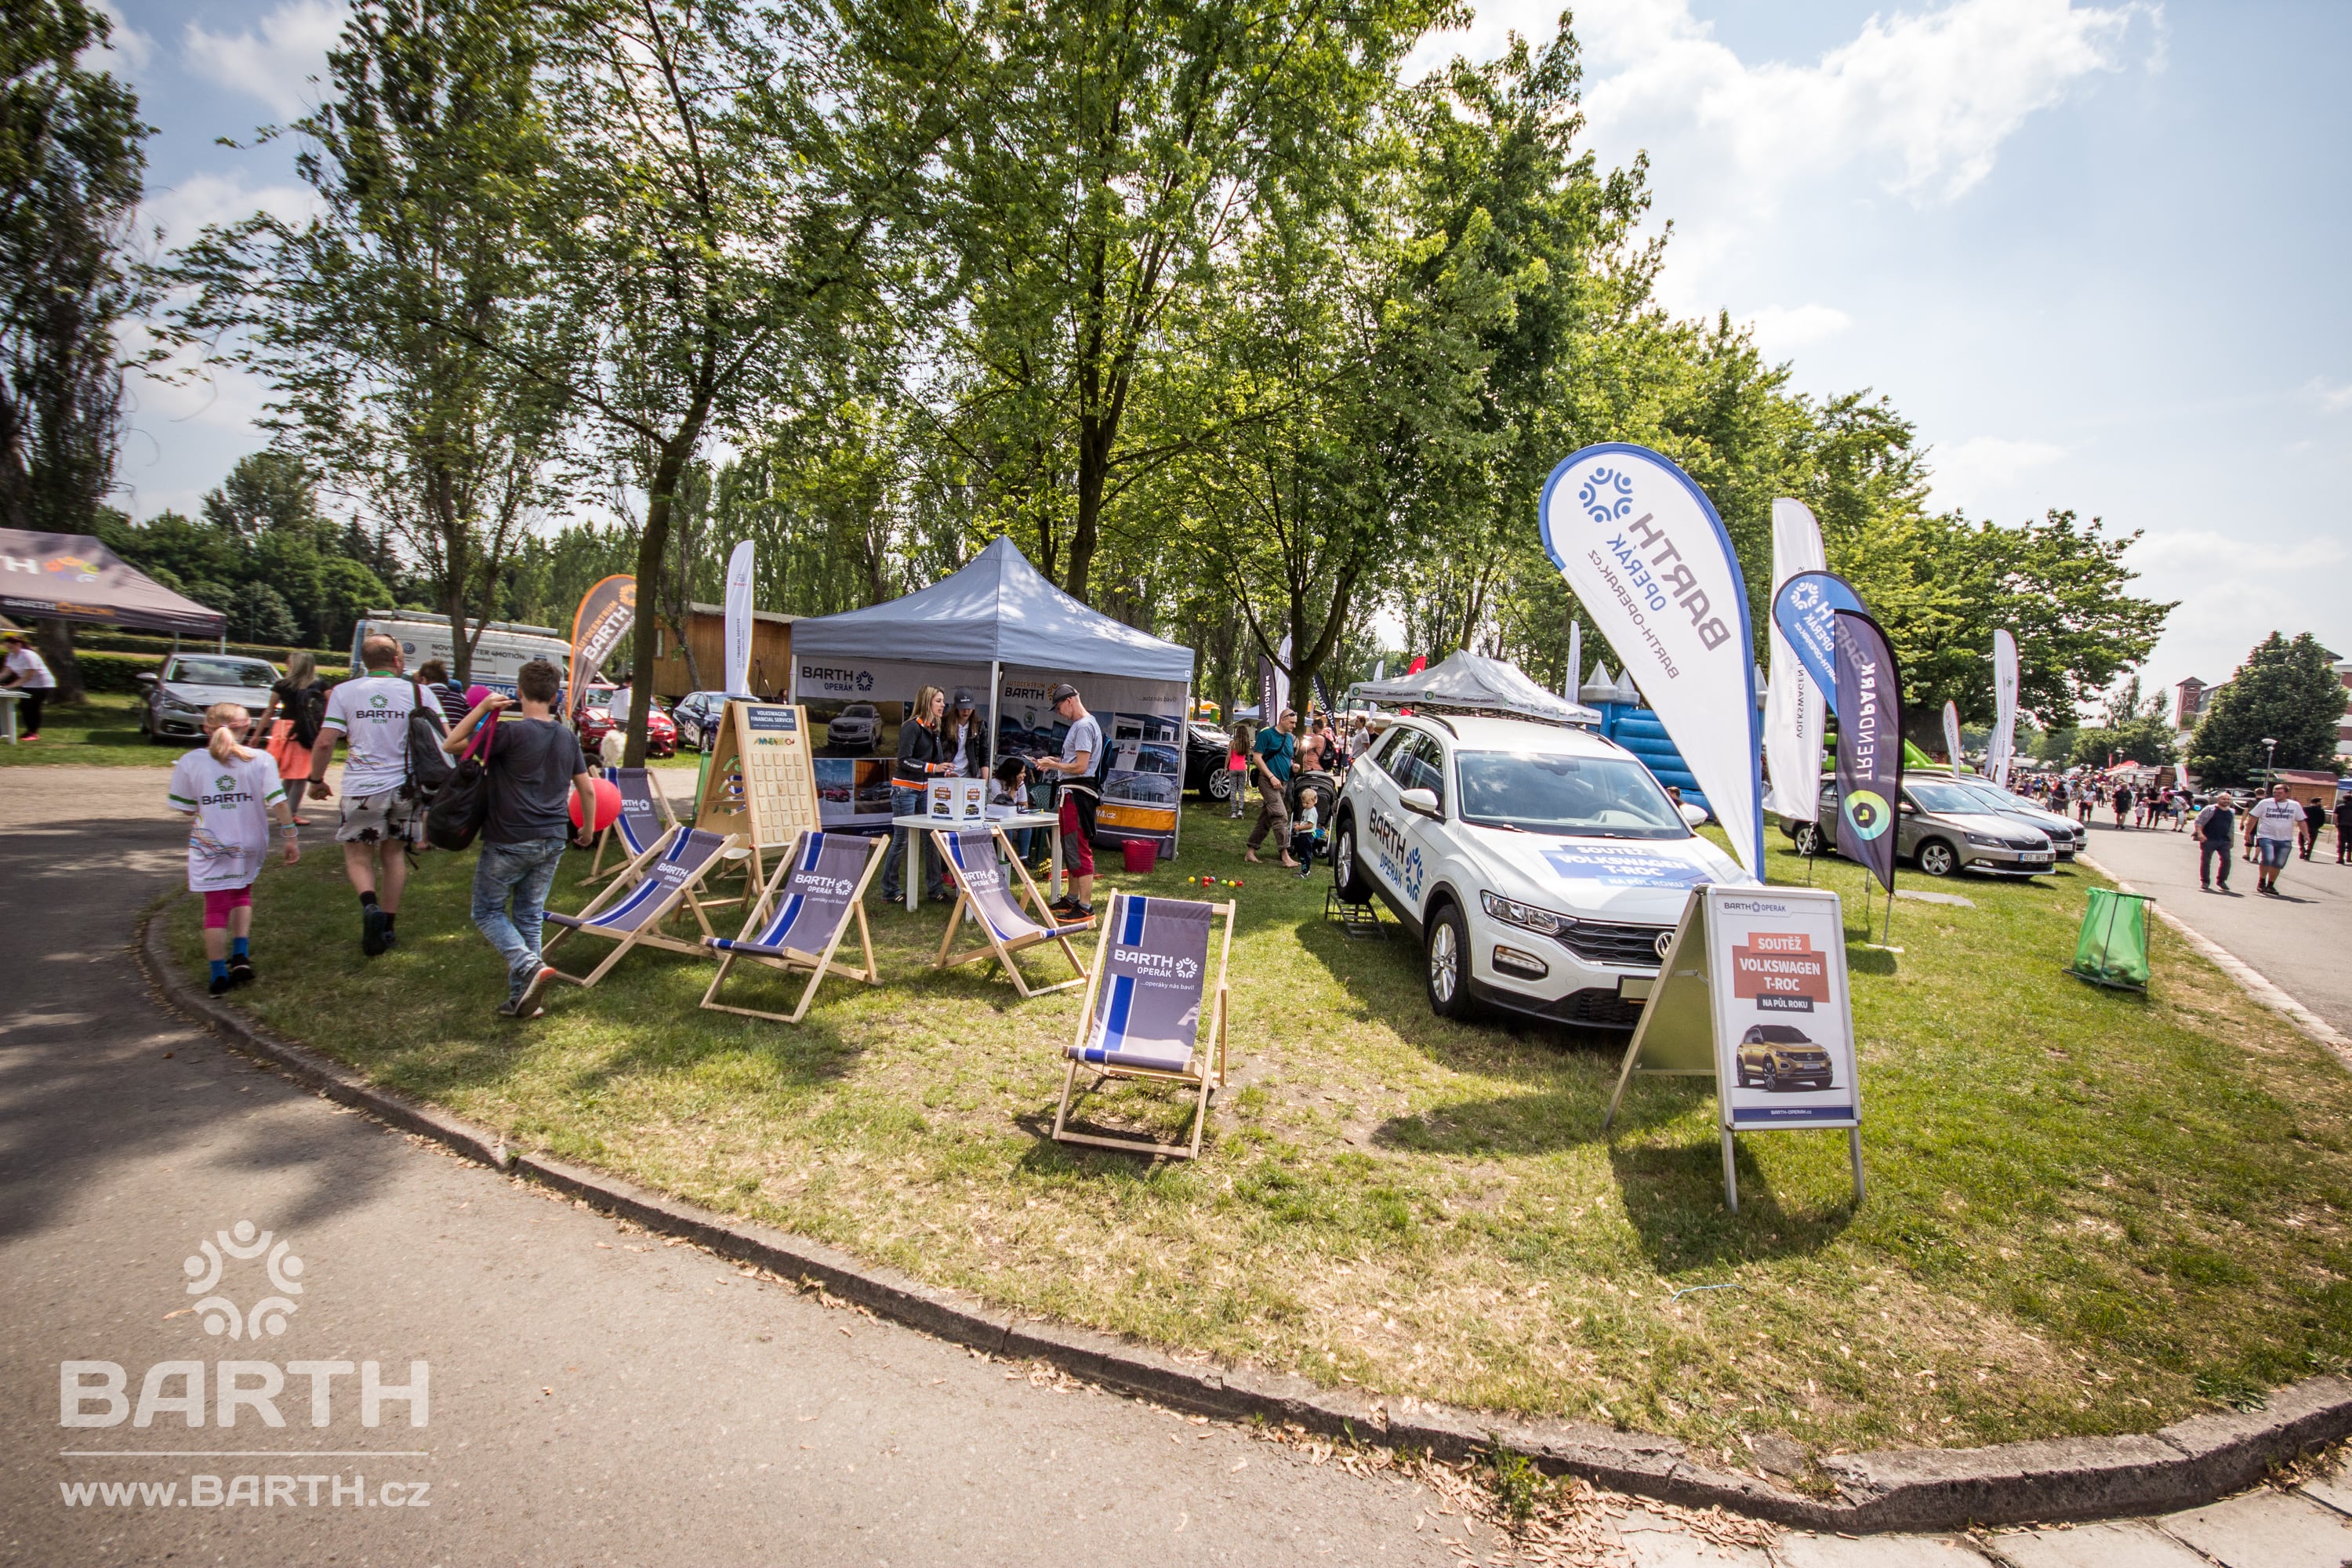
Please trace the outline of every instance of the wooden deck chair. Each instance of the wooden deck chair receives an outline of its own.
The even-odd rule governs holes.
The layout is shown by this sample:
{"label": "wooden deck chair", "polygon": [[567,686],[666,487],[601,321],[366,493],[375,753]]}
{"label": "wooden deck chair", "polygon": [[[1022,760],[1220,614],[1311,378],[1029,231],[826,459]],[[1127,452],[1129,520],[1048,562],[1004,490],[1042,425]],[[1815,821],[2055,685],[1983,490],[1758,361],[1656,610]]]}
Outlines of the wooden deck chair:
{"label": "wooden deck chair", "polygon": [[703,879],[720,863],[722,853],[740,837],[681,826],[670,829],[642,855],[632,859],[618,877],[576,916],[547,912],[545,921],[560,930],[543,944],[543,956],[575,931],[614,941],[615,949],[584,976],[557,970],[557,978],[585,987],[593,986],[633,948],[640,944],[701,956],[701,942],[666,935],[657,929],[682,903],[692,912],[705,938],[714,933],[696,889]]}
{"label": "wooden deck chair", "polygon": [[[1024,999],[1085,984],[1090,972],[1068,939],[1071,933],[1090,929],[1091,920],[1063,926],[1055,922],[1045,900],[997,826],[930,831],[939,853],[953,872],[959,893],[933,966],[937,970],[995,959]],[[1023,975],[1013,955],[1049,942],[1058,945],[1074,968],[1075,978],[1050,985],[1031,985]],[[967,912],[986,941],[961,953],[950,953]],[[998,861],[1001,848],[1034,914],[1022,909],[1006,880],[1004,865]]]}
{"label": "wooden deck chair", "polygon": [[[704,1008],[794,1024],[804,1016],[822,980],[829,972],[876,985],[881,981],[862,900],[867,885],[880,863],[887,839],[847,833],[803,833],[784,848],[737,938],[706,937],[705,946],[719,952],[719,968],[699,1005]],[[788,974],[802,968],[811,971],[808,983],[790,1015],[725,1004],[716,999],[736,960],[745,959]],[[862,969],[836,962],[835,953],[854,923],[865,960]]]}
{"label": "wooden deck chair", "polygon": [[[1052,1135],[1056,1140],[1177,1157],[1198,1158],[1212,1092],[1224,1082],[1228,1004],[1227,973],[1234,904],[1144,897],[1115,891],[1107,904],[1097,957],[1075,1039],[1065,1048],[1069,1066]],[[1197,1095],[1188,1144],[1068,1131],[1068,1113],[1080,1066],[1097,1068],[1097,1083],[1114,1078],[1154,1079],[1191,1086]],[[1209,967],[1213,921],[1222,915],[1225,926],[1212,984]],[[1210,1004],[1205,1041],[1201,1027],[1204,995]]]}
{"label": "wooden deck chair", "polygon": [[[592,882],[618,875],[677,823],[666,792],[654,780],[650,769],[620,767],[604,769],[604,777],[616,785],[623,804],[619,816],[599,836],[595,858],[583,881]],[[615,852],[615,864],[608,869],[603,866],[609,847]]]}

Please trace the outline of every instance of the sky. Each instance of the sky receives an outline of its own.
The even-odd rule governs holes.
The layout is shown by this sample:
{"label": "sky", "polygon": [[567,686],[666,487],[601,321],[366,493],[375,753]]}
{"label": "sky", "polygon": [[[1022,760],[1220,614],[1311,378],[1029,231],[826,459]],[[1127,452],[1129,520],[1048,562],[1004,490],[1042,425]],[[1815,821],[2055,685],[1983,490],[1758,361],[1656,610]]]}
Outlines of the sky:
{"label": "sky", "polygon": [[[1732,313],[1807,394],[1885,393],[1929,447],[1936,504],[2012,524],[2060,507],[2141,536],[2126,556],[2149,596],[2180,602],[2143,675],[2149,687],[2224,679],[2267,632],[2308,633],[2352,656],[2352,312],[2345,284],[2352,223],[2352,100],[2338,80],[2352,50],[2352,7],[2339,4],[2069,5],[2063,0],[1959,0],[1897,6],[1815,0],[1591,0],[1576,8],[1591,143],[1610,165],[1648,153],[1654,218],[1674,226],[1661,290],[1678,314]],[[136,85],[152,124],[149,218],[173,242],[259,206],[292,213],[306,205],[287,143],[221,147],[304,109],[341,14],[330,0],[111,0],[120,26],[111,64]],[[192,508],[239,456],[260,447],[261,387],[226,374],[141,385],[121,476],[132,516]],[[1455,52],[1491,58],[1510,31],[1549,38],[1559,0],[1483,0],[1471,27],[1425,43],[1423,65]]]}

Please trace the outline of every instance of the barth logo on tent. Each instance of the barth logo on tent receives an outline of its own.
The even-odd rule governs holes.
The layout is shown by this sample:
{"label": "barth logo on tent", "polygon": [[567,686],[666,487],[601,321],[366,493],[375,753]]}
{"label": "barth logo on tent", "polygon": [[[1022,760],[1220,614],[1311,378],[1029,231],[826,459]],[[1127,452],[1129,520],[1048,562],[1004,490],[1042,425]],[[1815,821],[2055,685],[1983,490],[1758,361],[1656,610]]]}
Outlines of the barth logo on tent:
{"label": "barth logo on tent", "polygon": [[[198,1252],[186,1258],[182,1268],[189,1279],[185,1292],[201,1298],[191,1310],[201,1314],[206,1333],[236,1339],[283,1334],[287,1319],[299,1305],[289,1298],[302,1295],[303,1260],[291,1253],[289,1242],[275,1238],[274,1231],[257,1230],[251,1220],[241,1220],[200,1243]],[[241,1310],[235,1300],[218,1290],[229,1262],[248,1262],[261,1258],[272,1293],[261,1296],[249,1309]]]}
{"label": "barth logo on tent", "polygon": [[1633,487],[1630,475],[1604,467],[1594,468],[1579,490],[1579,500],[1594,521],[1604,523],[1624,517],[1631,511]]}

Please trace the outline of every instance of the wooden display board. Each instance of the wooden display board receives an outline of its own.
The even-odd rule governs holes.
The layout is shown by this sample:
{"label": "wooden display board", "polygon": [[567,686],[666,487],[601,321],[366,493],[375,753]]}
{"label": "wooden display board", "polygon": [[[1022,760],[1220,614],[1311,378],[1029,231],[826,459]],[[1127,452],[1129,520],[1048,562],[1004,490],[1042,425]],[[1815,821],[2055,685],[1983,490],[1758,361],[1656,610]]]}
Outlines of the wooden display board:
{"label": "wooden display board", "polygon": [[763,881],[763,851],[783,846],[797,832],[820,830],[805,709],[793,705],[730,700],[725,708],[697,803],[694,826],[706,831],[743,835],[751,850],[754,885]]}
{"label": "wooden display board", "polygon": [[1625,1053],[1602,1126],[1611,1126],[1631,1080],[1637,1076],[1696,1076],[1716,1080],[1727,1207],[1738,1209],[1733,1136],[1741,1131],[1805,1128],[1847,1130],[1857,1204],[1864,1193],[1859,1134],[1860,1098],[1841,901],[1830,889],[1703,886],[1693,889],[1649,1000]]}

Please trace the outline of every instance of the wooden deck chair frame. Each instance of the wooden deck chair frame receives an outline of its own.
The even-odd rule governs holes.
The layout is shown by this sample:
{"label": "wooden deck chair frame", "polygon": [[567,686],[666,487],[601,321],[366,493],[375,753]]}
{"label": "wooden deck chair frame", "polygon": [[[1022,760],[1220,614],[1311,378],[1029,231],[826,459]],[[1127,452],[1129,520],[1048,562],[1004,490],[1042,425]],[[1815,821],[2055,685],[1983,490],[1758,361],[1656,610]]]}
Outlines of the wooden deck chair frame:
{"label": "wooden deck chair frame", "polygon": [[[1065,928],[1054,918],[1047,901],[1018,856],[1013,853],[1002,826],[990,822],[992,851],[1000,853],[1017,879],[1020,896],[1025,896],[1044,931],[1008,942],[999,936],[991,921],[977,908],[959,877],[957,896],[933,968],[945,969],[995,959],[1024,1000],[1087,984],[1091,971],[1069,940],[1070,931],[1086,930],[1085,924]],[[1073,966],[1075,978],[1048,985],[1031,985],[1020,971],[1013,955],[1050,942],[1057,944]],[[956,954],[951,950],[968,911],[985,940],[984,944]],[[949,847],[953,829],[932,829],[929,832],[942,863],[952,871],[955,865]]]}
{"label": "wooden deck chair frame", "polygon": [[[608,877],[618,877],[627,870],[634,855],[626,847],[626,840],[621,831],[621,818],[617,818],[597,837],[595,857],[582,883],[591,884]],[[666,832],[678,826],[678,819],[665,790],[646,769],[652,796]],[[617,847],[619,852],[613,867],[607,869],[603,867],[608,846]],[[616,769],[604,769],[599,776],[609,777]]]}
{"label": "wooden deck chair frame", "polygon": [[[614,942],[614,950],[583,976],[555,969],[555,979],[585,988],[593,987],[630,950],[641,945],[701,957],[707,950],[699,942],[666,935],[654,928],[667,921],[681,903],[693,914],[704,938],[715,934],[697,890],[700,882],[723,862],[726,850],[737,845],[740,835],[727,835],[700,868],[690,873],[663,908],[635,931],[615,935],[580,924],[562,923],[542,946],[542,962],[554,968],[547,957],[567,937],[579,931]],[[681,823],[666,831],[656,843],[631,859],[615,878],[570,921],[586,922],[633,890],[690,827]]]}
{"label": "wooden deck chair frame", "polygon": [[[1196,1037],[1192,1069],[1181,1072],[1130,1066],[1085,1063],[1066,1050],[1067,1072],[1051,1137],[1058,1142],[1079,1143],[1174,1158],[1199,1158],[1212,1093],[1224,1085],[1226,1066],[1230,947],[1236,904],[1230,900],[1212,905],[1213,920],[1222,918],[1225,928],[1219,944],[1214,987],[1205,992],[1211,1014],[1206,1042]],[[1190,1085],[1196,1092],[1189,1142],[1171,1144],[1148,1138],[1127,1138],[1067,1131],[1067,1121],[1077,1074],[1082,1066],[1097,1072],[1096,1087],[1115,1077]],[[1073,1044],[1082,1049],[1092,1032],[1096,1002],[1105,967],[1108,943],[1122,900],[1136,896],[1114,891],[1105,905],[1097,955],[1083,1000]]]}
{"label": "wooden deck chair frame", "polygon": [[[836,930],[821,954],[804,954],[788,948],[782,955],[705,947],[705,952],[718,952],[719,966],[699,1004],[702,1008],[790,1024],[803,1018],[823,979],[830,973],[874,985],[882,983],[863,902],[867,888],[884,858],[887,838],[877,838],[850,898],[851,915]],[[809,970],[809,979],[791,1014],[783,1014],[719,1002],[719,990],[739,958],[789,975],[797,970]],[[736,942],[756,938],[789,877],[805,834],[796,829],[779,853],[774,870],[769,874]],[[837,962],[835,955],[854,923],[864,961],[862,968]]]}

